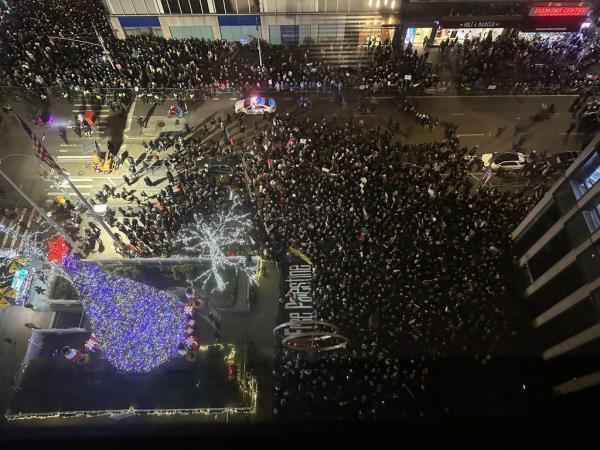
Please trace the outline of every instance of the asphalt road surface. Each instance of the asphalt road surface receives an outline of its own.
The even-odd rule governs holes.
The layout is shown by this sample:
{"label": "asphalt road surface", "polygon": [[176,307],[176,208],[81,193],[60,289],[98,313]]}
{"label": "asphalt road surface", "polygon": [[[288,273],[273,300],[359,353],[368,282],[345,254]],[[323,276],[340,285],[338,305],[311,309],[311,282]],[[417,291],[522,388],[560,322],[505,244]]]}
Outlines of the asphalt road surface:
{"label": "asphalt road surface", "polygon": [[[477,148],[477,154],[510,150],[516,123],[528,129],[523,151],[556,152],[567,150],[580,150],[585,137],[575,133],[568,137],[564,134],[572,119],[568,109],[575,96],[436,96],[410,98],[420,112],[429,114],[441,121],[450,121],[458,125],[457,133],[463,145]],[[119,117],[106,106],[73,105],[61,100],[54,100],[49,108],[55,119],[51,127],[31,126],[40,139],[44,134],[44,144],[59,163],[71,176],[74,183],[86,196],[91,197],[105,184],[120,187],[125,185],[122,176],[128,173],[124,167],[111,174],[96,173],[91,166],[91,150],[95,141],[105,150],[109,139],[120,148],[120,152],[126,151],[135,158],[143,153],[142,141],[156,138],[160,132],[181,129],[184,121],[176,125],[174,118],[166,118],[169,102],[155,106],[136,101],[126,116]],[[15,120],[5,116],[0,128],[0,167],[31,196],[40,203],[69,190],[52,180],[52,171],[24,155],[32,154],[31,142]],[[317,120],[335,114],[343,118],[354,116],[355,120],[363,120],[367,126],[386,126],[390,118],[399,123],[409,137],[400,139],[410,143],[428,142],[442,138],[441,126],[431,131],[420,126],[412,120],[411,116],[398,110],[398,100],[390,96],[376,97],[376,104],[368,115],[358,110],[358,96],[349,97],[344,107],[333,104],[327,94],[311,94],[312,105],[307,114]],[[186,121],[192,127],[219,115],[224,119],[228,111],[233,117],[233,103],[237,99],[229,94],[209,99],[202,104],[189,103],[190,114]],[[92,138],[79,137],[69,128],[66,142],[58,135],[57,126],[71,126],[75,113],[93,108],[99,116],[99,126],[95,128]],[[540,110],[542,103],[554,103],[556,112],[549,120],[529,126],[530,117]],[[297,94],[281,93],[275,95],[279,112],[294,111]],[[11,105],[25,120],[39,109],[40,105],[23,102]],[[149,194],[157,192],[163,187],[164,181],[150,189],[140,180],[131,189],[145,190]],[[5,204],[14,204],[19,198],[1,179],[0,186],[10,194]],[[148,127],[142,129],[134,118],[140,115],[145,117],[149,114]],[[254,120],[262,119],[251,117],[246,120],[248,134]],[[150,177],[157,180],[165,178],[160,170]],[[507,129],[496,139],[496,131],[500,125]]]}

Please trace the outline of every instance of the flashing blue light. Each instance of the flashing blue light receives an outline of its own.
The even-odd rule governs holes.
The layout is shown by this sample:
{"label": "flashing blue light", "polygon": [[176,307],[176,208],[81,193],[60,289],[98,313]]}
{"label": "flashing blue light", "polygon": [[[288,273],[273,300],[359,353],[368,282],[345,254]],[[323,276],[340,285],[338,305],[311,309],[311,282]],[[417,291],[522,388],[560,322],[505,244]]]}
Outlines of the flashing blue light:
{"label": "flashing blue light", "polygon": [[256,104],[263,104],[264,100],[265,99],[261,96],[257,96],[255,100]]}

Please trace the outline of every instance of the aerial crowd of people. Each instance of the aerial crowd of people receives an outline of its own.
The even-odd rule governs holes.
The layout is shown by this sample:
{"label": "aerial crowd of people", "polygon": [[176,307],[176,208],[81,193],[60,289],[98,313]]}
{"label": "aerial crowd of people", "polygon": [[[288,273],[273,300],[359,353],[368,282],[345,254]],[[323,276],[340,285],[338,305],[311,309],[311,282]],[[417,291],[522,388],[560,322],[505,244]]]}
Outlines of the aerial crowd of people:
{"label": "aerial crowd of people", "polygon": [[[240,43],[222,40],[170,39],[149,35],[128,36],[124,39],[117,39],[110,28],[100,0],[60,0],[48,9],[42,0],[7,1],[12,7],[0,23],[0,49],[5,57],[0,64],[0,86],[25,88],[34,91],[42,98],[48,97],[48,88],[60,89],[67,94],[92,89],[205,89],[211,87],[238,89],[257,87],[278,89],[305,88],[340,90],[347,88],[366,89],[403,89],[412,86],[420,89],[445,85],[432,65],[428,60],[429,52],[419,53],[409,45],[405,48],[384,43],[361,50],[368,53],[370,61],[357,67],[330,66],[311,56],[306,46],[282,46],[263,44],[263,66],[259,66],[255,42],[243,47]],[[600,44],[594,41],[590,33],[584,31],[569,36],[522,38],[515,32],[502,35],[495,41],[490,38],[443,41],[440,47],[441,54],[456,60],[456,85],[460,88],[486,88],[490,85],[520,91],[544,88],[560,91],[596,86],[600,81],[588,77],[585,70],[598,60]],[[98,45],[99,35],[108,51],[106,55]]]}
{"label": "aerial crowd of people", "polygon": [[[156,194],[135,195],[128,189],[106,185],[95,200],[105,204],[109,197],[122,199],[129,206],[106,210],[109,223],[117,229],[124,245],[117,250],[128,256],[171,256],[176,234],[197,215],[210,218],[227,209],[233,195],[254,212],[257,229],[256,241],[273,252],[275,248],[296,247],[314,263],[313,291],[316,316],[339,327],[350,340],[349,347],[337,355],[303,354],[278,347],[274,367],[276,385],[274,415],[286,417],[316,412],[335,418],[381,419],[408,408],[426,392],[431,360],[466,356],[488,365],[497,345],[513,331],[504,310],[514,284],[510,232],[539,199],[540,191],[529,186],[517,194],[480,186],[472,176],[472,150],[462,146],[450,123],[442,140],[420,144],[403,143],[394,121],[376,128],[365,127],[364,122],[333,117],[317,119],[300,109],[266,119],[246,133],[240,119],[229,117],[177,136],[162,137],[146,144],[149,156],[137,160],[125,158],[132,174],[123,176],[127,187],[138,177],[153,187],[157,168],[166,168],[167,184]],[[66,91],[101,88],[200,89],[208,87],[314,87],[339,92],[346,88],[381,89],[406,87],[405,74],[425,88],[439,83],[427,54],[383,44],[369,49],[372,63],[359,68],[332,68],[310,59],[304,47],[263,46],[264,67],[258,66],[253,50],[224,40],[166,39],[154,36],[131,36],[121,40],[114,38],[98,0],[57,0],[50,9],[43,0],[19,0],[0,23],[0,85],[38,90],[56,86]],[[524,39],[512,34],[493,41],[486,39],[443,44],[440,52],[456,60],[459,86],[537,86],[556,90],[592,88],[599,81],[586,78],[585,69],[598,58],[599,47],[584,34],[561,39]],[[441,124],[404,101],[399,110],[421,125],[432,129]],[[579,118],[597,117],[598,101],[586,94],[572,109]],[[85,36],[95,40],[95,29],[103,37],[111,59],[87,43],[63,40],[59,37]],[[211,172],[209,160],[217,155],[232,169],[225,182]],[[86,230],[88,249],[99,237],[99,229]],[[529,73],[521,69],[543,63],[546,69]],[[232,129],[239,129],[242,139],[232,146]],[[507,73],[505,62],[514,63],[514,70]]]}

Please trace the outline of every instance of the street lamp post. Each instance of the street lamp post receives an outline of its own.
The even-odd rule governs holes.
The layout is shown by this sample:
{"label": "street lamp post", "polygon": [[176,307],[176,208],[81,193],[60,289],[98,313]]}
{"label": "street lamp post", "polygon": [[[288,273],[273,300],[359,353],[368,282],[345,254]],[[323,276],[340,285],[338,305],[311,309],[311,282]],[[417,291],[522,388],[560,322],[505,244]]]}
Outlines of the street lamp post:
{"label": "street lamp post", "polygon": [[108,50],[105,45],[104,40],[98,32],[94,25],[94,31],[99,42],[100,43],[96,43],[92,42],[74,38],[68,38],[60,36],[49,36],[50,39],[55,39],[71,41],[85,43],[91,45],[97,46],[102,48],[102,52],[107,58],[110,63],[112,68],[117,69]]}
{"label": "street lamp post", "polygon": [[[37,203],[21,190],[7,174],[0,169],[0,175],[35,209],[58,233],[62,235],[65,239],[72,247],[72,249],[83,255],[84,254],[74,241],[70,237],[63,228],[58,225],[55,221],[51,219],[41,207]],[[29,158],[35,160],[33,156],[21,154],[11,154],[13,155],[8,155],[0,159],[0,164],[6,159],[13,156],[24,156]]]}
{"label": "street lamp post", "polygon": [[259,59],[259,63],[262,69],[263,63],[262,59],[261,42],[260,44],[261,38],[261,33],[259,30],[259,19],[257,15],[256,20],[256,31],[258,31],[258,47]]}

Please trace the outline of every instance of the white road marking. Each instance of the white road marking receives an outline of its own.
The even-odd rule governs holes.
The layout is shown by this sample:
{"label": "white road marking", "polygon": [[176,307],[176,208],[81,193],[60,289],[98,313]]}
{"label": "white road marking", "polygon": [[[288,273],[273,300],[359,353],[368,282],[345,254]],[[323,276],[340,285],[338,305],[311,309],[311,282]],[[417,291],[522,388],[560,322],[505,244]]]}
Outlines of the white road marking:
{"label": "white road marking", "polygon": [[452,113],[449,115],[454,116],[463,116],[466,114],[462,113]]}
{"label": "white road marking", "polygon": [[[47,195],[49,196],[53,196],[64,195],[64,193],[62,192],[48,192]],[[70,196],[75,196],[77,195],[73,192],[67,194]]]}
{"label": "white road marking", "polygon": [[72,177],[69,179],[72,181],[93,181],[93,179],[91,178]]}
{"label": "white road marking", "polygon": [[82,185],[74,184],[75,186],[76,187],[80,189],[92,188],[95,186],[93,185]]}
{"label": "white road marking", "polygon": [[63,147],[79,147],[79,145],[75,144],[62,144],[61,142],[60,146]]}
{"label": "white road marking", "polygon": [[70,150],[66,149],[59,149],[60,154],[61,153],[67,152]]}
{"label": "white road marking", "polygon": [[[570,135],[585,135],[585,133],[570,133]],[[560,133],[556,133],[559,135],[563,136],[568,135],[564,132]]]}
{"label": "white road marking", "polygon": [[57,159],[62,160],[78,160],[76,161],[91,159],[91,158],[92,157],[83,155],[63,156],[59,155],[58,157],[57,155]]}
{"label": "white road marking", "polygon": [[485,134],[475,133],[471,134],[457,134],[457,137],[470,137],[485,136]]}
{"label": "white road marking", "polygon": [[219,100],[219,98],[212,98],[213,101],[215,101]]}

